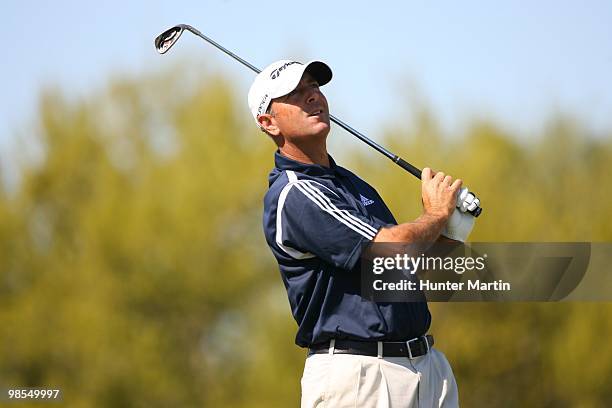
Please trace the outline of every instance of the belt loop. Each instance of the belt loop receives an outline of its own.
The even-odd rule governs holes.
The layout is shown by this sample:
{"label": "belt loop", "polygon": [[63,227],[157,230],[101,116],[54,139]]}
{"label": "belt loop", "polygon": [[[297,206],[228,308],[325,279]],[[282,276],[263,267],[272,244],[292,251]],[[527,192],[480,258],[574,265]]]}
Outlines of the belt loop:
{"label": "belt loop", "polygon": [[328,354],[331,355],[333,355],[335,350],[335,339],[331,339],[330,341],[330,345]]}
{"label": "belt loop", "polygon": [[378,359],[383,358],[383,343],[380,341],[378,341],[377,344],[377,357],[380,358]]}

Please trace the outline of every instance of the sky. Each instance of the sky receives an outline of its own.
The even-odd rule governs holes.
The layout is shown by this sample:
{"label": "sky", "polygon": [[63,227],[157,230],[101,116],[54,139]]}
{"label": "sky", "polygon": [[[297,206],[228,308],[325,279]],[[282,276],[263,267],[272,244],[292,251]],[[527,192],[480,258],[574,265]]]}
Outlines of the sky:
{"label": "sky", "polygon": [[232,79],[238,94],[243,95],[245,116],[249,114],[245,98],[254,73],[187,32],[176,47],[162,57],[153,48],[153,37],[177,23],[188,23],[260,68],[283,58],[320,59],[330,64],[335,76],[323,89],[329,99],[331,112],[375,140],[385,127],[409,120],[411,98],[426,101],[441,119],[444,130],[458,132],[466,117],[492,118],[505,127],[527,135],[536,133],[553,113],[568,111],[584,122],[595,135],[612,128],[612,1],[429,1],[321,1],[297,2],[264,0],[253,2],[231,0],[215,1],[52,1],[10,0],[3,7],[3,20],[0,31],[4,44],[0,74],[4,80],[0,109],[0,153],[5,152],[19,133],[27,132],[36,112],[38,94],[43,87],[53,85],[74,96],[89,95],[103,87],[110,76],[125,73],[132,75],[168,67],[185,57],[193,57]]}

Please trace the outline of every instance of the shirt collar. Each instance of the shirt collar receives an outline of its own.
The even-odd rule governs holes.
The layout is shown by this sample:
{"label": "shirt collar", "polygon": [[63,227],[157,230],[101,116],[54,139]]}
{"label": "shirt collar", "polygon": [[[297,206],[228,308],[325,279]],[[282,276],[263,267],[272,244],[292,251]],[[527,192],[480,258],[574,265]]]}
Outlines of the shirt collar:
{"label": "shirt collar", "polygon": [[291,170],[308,175],[322,177],[334,177],[338,167],[332,157],[328,154],[330,164],[330,168],[316,164],[310,164],[296,161],[287,157],[282,155],[278,149],[275,154],[275,167],[282,171],[287,170]]}

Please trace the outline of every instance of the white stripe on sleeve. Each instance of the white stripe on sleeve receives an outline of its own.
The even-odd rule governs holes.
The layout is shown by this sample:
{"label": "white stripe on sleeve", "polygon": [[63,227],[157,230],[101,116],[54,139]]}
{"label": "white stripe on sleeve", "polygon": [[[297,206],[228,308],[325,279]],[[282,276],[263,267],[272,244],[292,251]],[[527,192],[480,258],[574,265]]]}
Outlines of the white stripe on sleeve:
{"label": "white stripe on sleeve", "polygon": [[369,231],[375,234],[377,233],[377,230],[369,224],[366,223],[346,210],[341,210],[336,207],[327,196],[316,187],[315,184],[319,184],[323,187],[328,188],[321,184],[313,181],[307,180],[306,182],[314,194],[319,196],[326,201],[328,207],[332,209],[332,211],[336,211],[349,221],[355,223],[363,228],[364,230]]}
{"label": "white stripe on sleeve", "polygon": [[370,226],[371,230],[365,228],[350,218],[357,218],[347,213],[350,217],[348,218],[337,208],[331,202],[327,203],[315,192],[304,183],[299,181],[294,184],[302,193],[324,211],[331,215],[340,222],[361,235],[371,240],[375,235],[375,229]]}
{"label": "white stripe on sleeve", "polygon": [[282,211],[288,194],[291,189],[298,181],[297,177],[293,171],[287,171],[289,182],[283,189],[280,194],[277,207],[276,220],[276,243],[284,252],[295,259],[304,259],[313,258],[316,256],[308,252],[302,252],[283,244],[282,231]]}

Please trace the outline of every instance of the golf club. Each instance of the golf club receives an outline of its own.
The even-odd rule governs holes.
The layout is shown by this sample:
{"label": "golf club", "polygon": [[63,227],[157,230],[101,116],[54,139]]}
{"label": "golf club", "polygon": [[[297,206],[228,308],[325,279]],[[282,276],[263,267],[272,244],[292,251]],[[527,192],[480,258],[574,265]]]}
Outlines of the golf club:
{"label": "golf club", "polygon": [[[164,54],[177,42],[184,30],[187,30],[206,41],[220,50],[249,68],[258,74],[262,71],[203,34],[198,30],[191,26],[186,24],[180,24],[165,31],[155,38],[155,47],[160,54]],[[330,114],[330,120],[338,125],[373,148],[416,177],[421,179],[421,170],[401,158],[367,137],[336,117]],[[479,206],[472,210],[468,210],[474,217],[478,217],[483,210]]]}

